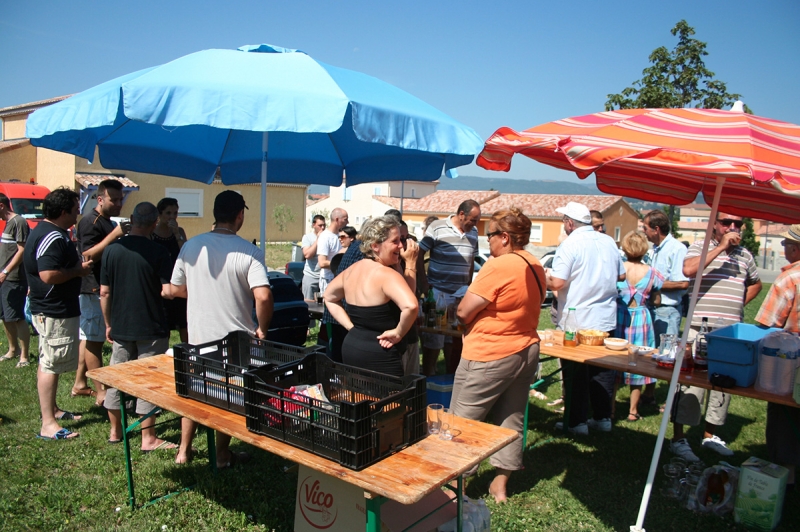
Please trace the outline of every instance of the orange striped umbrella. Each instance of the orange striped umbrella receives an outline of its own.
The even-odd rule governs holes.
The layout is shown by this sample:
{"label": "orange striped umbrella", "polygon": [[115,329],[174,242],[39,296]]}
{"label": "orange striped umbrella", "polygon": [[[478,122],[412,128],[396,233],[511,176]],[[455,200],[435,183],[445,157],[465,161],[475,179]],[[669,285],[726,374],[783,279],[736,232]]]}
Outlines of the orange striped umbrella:
{"label": "orange striped umbrella", "polygon": [[598,188],[606,193],[679,205],[692,203],[700,191],[709,203],[716,192],[718,178],[725,178],[719,211],[788,223],[797,223],[800,219],[800,126],[734,111],[677,108],[673,109],[635,109],[604,112],[554,121],[521,132],[505,127],[498,129],[487,141],[476,162],[483,168],[500,171],[509,171],[512,155],[518,153],[552,166],[573,171],[582,179],[595,172]]}

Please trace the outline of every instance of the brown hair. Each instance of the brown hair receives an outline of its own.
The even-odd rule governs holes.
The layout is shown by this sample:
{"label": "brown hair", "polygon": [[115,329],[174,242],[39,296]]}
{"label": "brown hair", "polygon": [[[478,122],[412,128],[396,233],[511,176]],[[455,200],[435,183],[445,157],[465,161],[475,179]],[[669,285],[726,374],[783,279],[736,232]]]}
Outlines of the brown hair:
{"label": "brown hair", "polygon": [[508,233],[511,244],[513,249],[521,249],[530,243],[531,221],[523,212],[514,206],[509,209],[502,209],[495,212],[491,218],[491,222],[494,222],[499,230]]}
{"label": "brown hair", "polygon": [[630,262],[640,262],[649,249],[648,241],[644,233],[637,231],[631,231],[625,235],[622,241],[622,248]]}
{"label": "brown hair", "polygon": [[649,212],[644,218],[644,223],[651,229],[658,229],[661,234],[665,236],[670,234],[671,228],[670,220],[664,212],[656,209]]}

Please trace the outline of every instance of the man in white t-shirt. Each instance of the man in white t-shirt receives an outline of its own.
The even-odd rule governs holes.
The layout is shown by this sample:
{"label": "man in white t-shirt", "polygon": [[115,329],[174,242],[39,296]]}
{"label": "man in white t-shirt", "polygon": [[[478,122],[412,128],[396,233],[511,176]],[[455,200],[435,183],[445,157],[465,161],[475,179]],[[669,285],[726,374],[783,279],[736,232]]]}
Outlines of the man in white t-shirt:
{"label": "man in white t-shirt", "polygon": [[[194,345],[220,340],[231,332],[245,331],[258,338],[265,338],[273,312],[273,299],[264,262],[264,252],[236,234],[242,228],[246,204],[241,195],[233,191],[222,191],[215,199],[214,207],[215,227],[213,231],[199,235],[187,241],[181,249],[172,274],[171,287],[173,297],[187,297],[188,342]],[[229,450],[230,436],[217,431],[216,458],[218,468],[226,468],[250,459],[248,453],[235,453]],[[175,463],[188,463],[192,458],[191,444],[197,423],[183,418],[181,441]],[[255,303],[257,323],[253,320],[252,310]]]}
{"label": "man in white t-shirt", "polygon": [[305,264],[303,272],[302,289],[305,300],[314,300],[314,292],[319,292],[319,286],[320,270],[317,255],[317,244],[319,236],[326,228],[326,222],[324,216],[317,214],[312,219],[312,233],[305,234],[302,239],[302,252],[305,260]]}
{"label": "man in white t-shirt", "polygon": [[319,290],[322,295],[328,283],[333,280],[334,274],[330,267],[332,258],[340,251],[341,247],[339,236],[339,231],[349,224],[348,214],[343,208],[334,208],[330,216],[330,221],[326,229],[320,232],[317,242],[317,255],[318,265],[320,269],[319,282]]}

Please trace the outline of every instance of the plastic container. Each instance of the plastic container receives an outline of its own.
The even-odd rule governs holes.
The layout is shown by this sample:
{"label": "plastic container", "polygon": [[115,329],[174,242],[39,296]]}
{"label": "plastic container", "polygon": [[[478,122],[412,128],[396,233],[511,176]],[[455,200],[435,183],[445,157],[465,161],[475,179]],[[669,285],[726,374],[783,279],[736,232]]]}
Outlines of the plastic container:
{"label": "plastic container", "polygon": [[[418,375],[395,377],[334,362],[324,355],[312,354],[300,361],[277,367],[260,367],[244,373],[247,429],[268,436],[334,461],[352,470],[360,470],[408,445],[420,440],[427,435],[425,391],[425,378]],[[293,385],[320,383],[330,403],[287,392]]]}
{"label": "plastic container", "polygon": [[451,403],[454,378],[454,374],[448,375],[439,375],[431,376],[426,378],[427,397],[427,404],[433,404],[437,403],[442,404],[445,408],[449,408]]}
{"label": "plastic container", "polygon": [[279,365],[301,360],[309,354],[325,348],[321,346],[307,348],[251,338],[246,332],[232,332],[221,340],[198,345],[180,344],[173,347],[176,391],[179,396],[190,398],[237,413],[244,414],[244,373],[248,368],[268,365]]}
{"label": "plastic container", "polygon": [[757,390],[780,395],[787,395],[792,393],[794,381],[794,375],[800,361],[798,357],[800,353],[800,339],[788,331],[772,332],[765,336],[760,344],[758,375],[755,385]]}
{"label": "plastic container", "polygon": [[706,335],[708,350],[707,356],[709,377],[715,373],[732,377],[736,382],[736,386],[747,387],[753,385],[757,377],[758,365],[759,343],[762,338],[771,332],[781,330],[773,328],[764,328],[748,324],[737,323],[732,325],[715,330]]}

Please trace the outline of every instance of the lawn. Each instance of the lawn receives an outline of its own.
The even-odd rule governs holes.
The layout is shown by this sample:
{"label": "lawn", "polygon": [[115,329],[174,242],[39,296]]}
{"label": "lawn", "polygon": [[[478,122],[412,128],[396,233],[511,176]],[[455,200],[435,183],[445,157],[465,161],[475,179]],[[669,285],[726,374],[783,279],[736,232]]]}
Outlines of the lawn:
{"label": "lawn", "polygon": [[[121,446],[107,444],[108,424],[102,411],[91,407],[91,398],[69,398],[73,374],[64,375],[59,385],[58,404],[65,409],[84,413],[83,420],[64,424],[81,432],[79,440],[67,442],[48,442],[35,439],[39,427],[34,365],[19,370],[8,362],[0,363],[0,530],[194,531],[205,530],[292,530],[297,475],[290,462],[234,441],[234,449],[253,451],[254,459],[248,466],[211,476],[207,468],[207,449],[204,436],[194,440],[200,456],[188,466],[173,465],[174,452],[156,452],[146,455],[133,451],[137,495],[140,502],[189,486],[193,489],[133,512],[129,510]],[[510,503],[499,507],[490,502],[493,531],[626,531],[635,521],[660,419],[656,409],[642,409],[643,419],[635,423],[626,422],[628,391],[622,387],[617,398],[617,419],[613,432],[573,440],[552,429],[559,417],[541,401],[532,400],[524,471],[513,474],[509,485]],[[736,466],[750,456],[767,457],[764,443],[765,403],[737,397],[733,400],[727,424],[718,433],[736,453],[729,461]],[[645,525],[648,530],[726,531],[747,530],[734,524],[733,518],[694,514],[661,497],[657,490],[653,493]],[[800,496],[796,490],[788,498],[780,531],[796,530],[800,519]],[[468,482],[466,492],[471,497],[485,497],[493,472],[485,463],[477,476]],[[698,446],[702,431],[692,428],[687,435],[706,464],[716,463],[721,457]],[[179,428],[172,422],[159,428],[162,436],[177,442]],[[543,390],[551,399],[560,395],[559,382]],[[662,382],[657,391],[659,401],[664,401],[668,388]],[[759,303],[759,299],[747,309],[750,321]],[[542,325],[549,323],[549,317],[542,316]],[[138,439],[134,439],[133,448],[138,450]],[[663,479],[656,476],[657,488]],[[4,335],[0,347],[5,352]]]}

